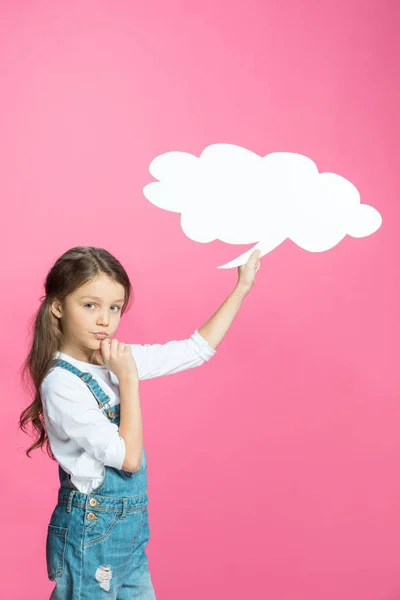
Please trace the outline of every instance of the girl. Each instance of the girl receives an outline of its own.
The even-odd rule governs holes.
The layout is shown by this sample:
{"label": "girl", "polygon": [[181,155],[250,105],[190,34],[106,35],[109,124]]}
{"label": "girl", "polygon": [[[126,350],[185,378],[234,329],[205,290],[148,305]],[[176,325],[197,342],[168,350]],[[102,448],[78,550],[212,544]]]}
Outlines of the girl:
{"label": "girl", "polygon": [[83,246],[70,249],[57,260],[46,277],[44,298],[35,316],[33,342],[22,373],[33,383],[33,402],[21,413],[20,426],[25,432],[28,422],[36,429],[36,440],[26,453],[45,444],[50,457],[58,462],[60,484],[57,501],[47,528],[46,555],[48,578],[55,583],[50,600],[94,600],[107,597],[111,600],[155,600],[146,552],[149,536],[146,452],[144,448],[139,393],[139,380],[170,374],[202,365],[214,355],[243,300],[252,287],[259,267],[259,251],[254,251],[246,264],[239,267],[238,281],[233,291],[213,316],[187,339],[160,344],[124,344],[114,337],[131,295],[131,285],[127,274],[118,260],[103,248]]}

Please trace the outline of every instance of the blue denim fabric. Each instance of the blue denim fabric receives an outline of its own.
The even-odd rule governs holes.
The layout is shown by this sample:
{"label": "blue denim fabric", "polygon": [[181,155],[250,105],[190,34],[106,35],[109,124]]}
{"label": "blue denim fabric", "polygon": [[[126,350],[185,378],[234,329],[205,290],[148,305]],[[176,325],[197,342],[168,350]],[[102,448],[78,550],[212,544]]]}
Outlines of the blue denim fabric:
{"label": "blue denim fabric", "polygon": [[[89,494],[80,493],[70,480],[70,476],[59,466],[60,487],[58,491],[58,501],[49,521],[46,542],[46,557],[48,578],[56,584],[49,600],[156,600],[148,565],[146,550],[150,535],[148,518],[147,463],[145,451],[143,447],[141,468],[136,472],[127,472],[106,466],[104,477],[100,485]],[[104,413],[111,422],[119,424],[119,405],[110,406],[110,399],[100,387],[90,373],[84,373],[66,361],[59,359],[54,364],[67,369],[82,379],[90,389]]]}

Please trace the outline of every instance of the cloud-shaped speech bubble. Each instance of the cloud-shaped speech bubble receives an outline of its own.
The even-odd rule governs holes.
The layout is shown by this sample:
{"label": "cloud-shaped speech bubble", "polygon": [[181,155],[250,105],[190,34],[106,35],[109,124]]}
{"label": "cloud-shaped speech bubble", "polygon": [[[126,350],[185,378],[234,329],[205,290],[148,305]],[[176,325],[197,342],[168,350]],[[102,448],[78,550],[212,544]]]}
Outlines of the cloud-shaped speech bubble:
{"label": "cloud-shaped speech bubble", "polygon": [[274,152],[262,157],[240,146],[229,144],[214,144],[205,148],[200,157],[184,152],[167,152],[156,157],[149,166],[149,172],[157,181],[147,184],[142,191],[148,201],[163,209],[181,213],[181,226],[184,233],[192,240],[206,244],[217,239],[229,244],[241,244],[256,243],[254,247],[219,268],[233,268],[245,263],[253,250],[257,248],[261,250],[261,256],[271,251],[288,238],[303,249],[310,252],[321,252],[331,249],[347,235],[358,238],[370,235],[380,227],[382,220],[380,213],[372,206],[361,204],[359,192],[351,182],[337,174],[327,172],[319,173],[316,164],[309,158],[301,154],[286,152]]}

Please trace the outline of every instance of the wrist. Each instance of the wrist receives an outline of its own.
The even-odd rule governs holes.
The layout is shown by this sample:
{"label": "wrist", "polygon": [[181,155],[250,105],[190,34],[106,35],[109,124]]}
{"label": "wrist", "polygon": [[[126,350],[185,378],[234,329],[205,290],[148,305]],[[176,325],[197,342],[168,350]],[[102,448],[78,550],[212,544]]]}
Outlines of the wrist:
{"label": "wrist", "polygon": [[233,294],[240,298],[240,299],[244,299],[250,291],[251,287],[245,284],[238,282],[233,291]]}
{"label": "wrist", "polygon": [[122,373],[118,378],[120,383],[128,383],[132,384],[140,382],[139,381],[137,373],[131,372],[124,372],[126,373]]}

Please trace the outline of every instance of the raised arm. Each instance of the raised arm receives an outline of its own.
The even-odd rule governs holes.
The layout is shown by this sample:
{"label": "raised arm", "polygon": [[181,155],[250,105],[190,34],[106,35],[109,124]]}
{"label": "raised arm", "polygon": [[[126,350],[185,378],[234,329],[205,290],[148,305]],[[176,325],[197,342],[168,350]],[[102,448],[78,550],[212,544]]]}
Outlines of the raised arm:
{"label": "raised arm", "polygon": [[198,332],[207,342],[211,348],[216,349],[229,329],[244,299],[251,289],[255,282],[255,276],[260,267],[259,250],[255,250],[250,256],[246,264],[238,267],[238,281],[234,289],[228,296],[222,304],[212,316],[199,328]]}
{"label": "raised arm", "polygon": [[[152,378],[175,373],[199,366],[210,359],[216,352],[217,347],[227,332],[239,308],[255,282],[255,276],[260,267],[259,256],[260,250],[255,250],[250,256],[246,264],[238,267],[238,280],[235,287],[215,313],[197,330],[187,339],[170,341],[163,344],[158,343],[152,344],[131,344],[132,353],[136,363],[140,380]],[[116,378],[112,373],[111,377]]]}

